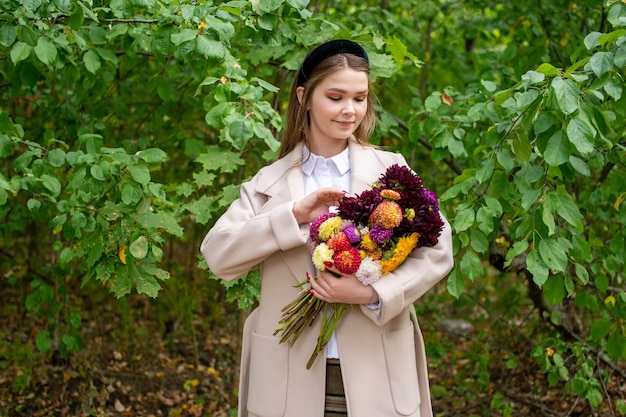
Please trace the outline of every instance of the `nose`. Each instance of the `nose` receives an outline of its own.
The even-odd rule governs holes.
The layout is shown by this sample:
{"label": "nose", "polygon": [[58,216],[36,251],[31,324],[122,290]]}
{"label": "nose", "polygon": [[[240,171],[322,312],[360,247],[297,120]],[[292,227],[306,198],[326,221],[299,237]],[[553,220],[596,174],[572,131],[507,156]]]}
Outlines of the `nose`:
{"label": "nose", "polygon": [[352,100],[347,100],[342,112],[349,115],[355,113],[354,104]]}

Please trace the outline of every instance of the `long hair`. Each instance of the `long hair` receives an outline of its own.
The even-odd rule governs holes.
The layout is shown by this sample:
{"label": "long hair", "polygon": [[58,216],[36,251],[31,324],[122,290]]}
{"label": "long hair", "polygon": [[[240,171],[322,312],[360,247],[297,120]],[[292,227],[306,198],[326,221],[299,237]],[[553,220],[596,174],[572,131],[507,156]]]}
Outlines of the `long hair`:
{"label": "long hair", "polygon": [[[346,68],[365,72],[369,77],[370,71],[369,66],[365,59],[349,53],[341,53],[329,57],[318,64],[312,72],[303,86],[304,90],[301,104],[298,100],[297,93],[297,77],[294,78],[289,98],[285,133],[281,142],[279,157],[283,157],[296,147],[299,142],[304,141],[306,146],[310,149],[310,128],[307,108],[308,108],[313,92],[322,81],[331,74],[339,70]],[[367,143],[375,127],[376,119],[372,96],[372,94],[367,94],[367,110],[361,123],[354,132],[354,136],[359,143]]]}

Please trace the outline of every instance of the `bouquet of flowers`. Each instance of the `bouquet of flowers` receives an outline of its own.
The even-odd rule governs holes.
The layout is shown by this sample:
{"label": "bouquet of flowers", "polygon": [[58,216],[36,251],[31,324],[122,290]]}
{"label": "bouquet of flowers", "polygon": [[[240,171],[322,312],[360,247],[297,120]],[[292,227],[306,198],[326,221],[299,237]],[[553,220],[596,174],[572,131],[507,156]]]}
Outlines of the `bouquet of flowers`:
{"label": "bouquet of flowers", "polygon": [[[436,245],[443,225],[435,193],[425,188],[420,177],[407,167],[395,164],[389,167],[371,188],[354,197],[345,197],[336,211],[322,213],[310,226],[310,241],[313,263],[318,270],[323,271],[333,266],[343,274],[354,275],[365,285],[370,285],[398,267],[416,247]],[[281,343],[288,341],[292,347],[304,328],[311,325],[318,315],[322,312],[322,325],[316,347],[307,365],[309,369],[318,355],[328,343],[340,319],[345,311],[345,305],[325,303],[309,293],[311,286],[306,279],[295,286],[302,288],[297,297],[281,310],[283,314],[274,335],[281,333]]]}

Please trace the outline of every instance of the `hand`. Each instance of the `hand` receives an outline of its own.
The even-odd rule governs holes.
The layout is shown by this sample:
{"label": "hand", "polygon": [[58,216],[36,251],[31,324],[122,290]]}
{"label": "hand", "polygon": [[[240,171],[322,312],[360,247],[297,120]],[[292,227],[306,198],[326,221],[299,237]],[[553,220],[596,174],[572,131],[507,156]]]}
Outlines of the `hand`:
{"label": "hand", "polygon": [[321,214],[327,211],[332,206],[338,206],[342,199],[345,193],[342,191],[334,188],[330,188],[321,188],[310,194],[300,201],[294,204],[292,211],[299,224],[308,223],[313,221]]}
{"label": "hand", "polygon": [[310,277],[309,281],[313,291],[313,295],[320,300],[331,303],[358,304],[372,304],[379,301],[378,295],[374,289],[370,286],[363,285],[354,275],[344,275],[340,273],[334,268],[328,268],[326,271],[317,271],[317,280]]}

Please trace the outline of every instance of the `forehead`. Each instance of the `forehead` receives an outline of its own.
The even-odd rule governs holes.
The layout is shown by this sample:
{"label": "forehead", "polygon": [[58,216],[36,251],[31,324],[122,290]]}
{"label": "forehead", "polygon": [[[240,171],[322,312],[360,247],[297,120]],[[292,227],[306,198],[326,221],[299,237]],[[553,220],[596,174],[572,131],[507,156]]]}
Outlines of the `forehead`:
{"label": "forehead", "polygon": [[349,92],[364,92],[368,91],[369,83],[369,78],[367,72],[352,69],[352,68],[345,67],[331,73],[319,83],[318,89],[323,90],[333,89],[346,91]]}

